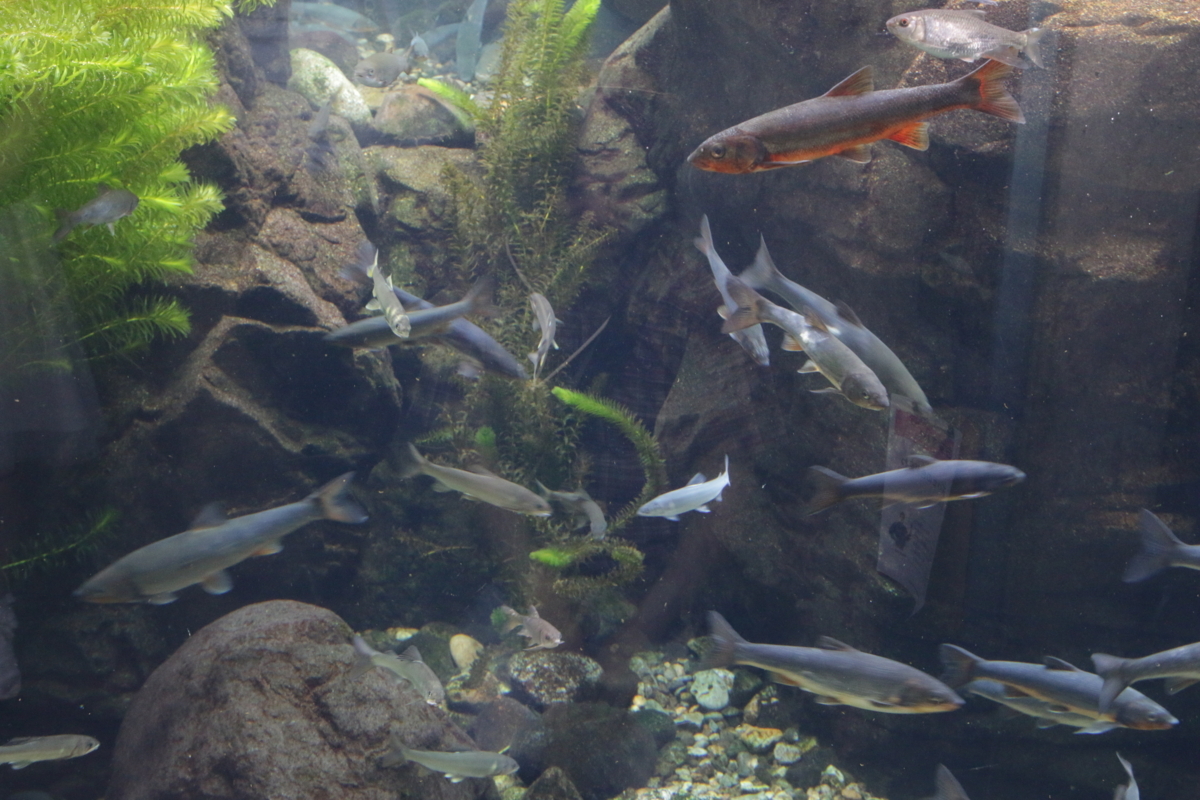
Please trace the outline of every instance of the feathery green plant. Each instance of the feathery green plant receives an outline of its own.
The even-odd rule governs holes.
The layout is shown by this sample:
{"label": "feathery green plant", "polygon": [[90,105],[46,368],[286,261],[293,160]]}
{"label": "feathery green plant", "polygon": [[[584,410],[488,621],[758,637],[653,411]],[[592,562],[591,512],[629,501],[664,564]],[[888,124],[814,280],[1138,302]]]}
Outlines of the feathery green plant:
{"label": "feathery green plant", "polygon": [[48,533],[39,535],[29,542],[18,543],[11,554],[12,560],[0,565],[0,571],[19,580],[26,578],[38,570],[54,568],[71,558],[80,558],[94,551],[103,540],[114,533],[117,511],[106,507],[81,523]]}
{"label": "feathery green plant", "polygon": [[0,189],[0,207],[29,202],[44,210],[44,246],[50,248],[51,208],[76,209],[93,198],[101,182],[129,189],[142,200],[131,217],[117,221],[113,237],[104,227],[76,228],[58,248],[80,339],[93,356],[132,350],[159,335],[181,335],[190,328],[186,311],[173,299],[131,289],[189,270],[192,237],[222,205],[216,188],[193,183],[178,157],[185,148],[211,139],[232,128],[235,119],[224,108],[208,104],[218,85],[212,56],[201,36],[233,13],[226,0],[162,0],[133,4],[120,0],[77,0],[47,3],[36,0],[10,0],[0,4]]}

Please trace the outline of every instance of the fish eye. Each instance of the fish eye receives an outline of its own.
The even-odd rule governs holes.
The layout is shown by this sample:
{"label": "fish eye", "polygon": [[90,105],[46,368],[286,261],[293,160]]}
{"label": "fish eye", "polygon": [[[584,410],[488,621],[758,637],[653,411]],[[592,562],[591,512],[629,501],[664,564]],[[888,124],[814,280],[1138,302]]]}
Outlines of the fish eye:
{"label": "fish eye", "polygon": [[714,158],[718,159],[723,158],[726,152],[726,148],[722,145],[716,144],[710,148],[710,155]]}
{"label": "fish eye", "polygon": [[909,18],[901,18],[897,23],[899,27],[907,27],[909,24]]}

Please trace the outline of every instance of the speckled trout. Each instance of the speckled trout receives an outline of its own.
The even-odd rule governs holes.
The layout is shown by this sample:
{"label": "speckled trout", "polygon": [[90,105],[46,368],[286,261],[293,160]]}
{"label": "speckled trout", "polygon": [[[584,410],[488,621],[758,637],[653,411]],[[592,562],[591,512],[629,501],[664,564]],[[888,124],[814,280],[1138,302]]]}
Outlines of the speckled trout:
{"label": "speckled trout", "polygon": [[705,660],[704,669],[742,663],[770,671],[779,682],[797,686],[818,696],[818,703],[828,705],[848,705],[879,712],[913,714],[951,711],[960,707],[964,702],[954,691],[933,677],[900,662],[863,652],[828,637],[821,637],[817,648],[749,643],[734,631],[727,621],[717,612],[708,612],[711,634],[715,647]]}
{"label": "speckled trout", "polygon": [[351,471],[336,478],[298,502],[227,520],[214,505],[206,508],[187,531],[147,545],[121,558],[84,583],[73,594],[80,599],[98,603],[144,602],[160,605],[175,601],[179,590],[198,583],[210,594],[222,594],[233,588],[228,568],[250,557],[275,553],[281,550],[284,536],[311,522],[322,519],[361,524],[367,519],[366,511],[349,495],[348,487],[354,475]]}

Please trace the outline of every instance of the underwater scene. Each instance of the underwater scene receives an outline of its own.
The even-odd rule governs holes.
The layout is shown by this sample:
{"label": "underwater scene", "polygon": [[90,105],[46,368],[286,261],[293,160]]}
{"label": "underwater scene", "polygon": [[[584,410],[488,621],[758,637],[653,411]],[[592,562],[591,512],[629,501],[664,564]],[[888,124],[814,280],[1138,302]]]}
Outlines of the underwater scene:
{"label": "underwater scene", "polygon": [[0,800],[1139,800],[1200,800],[1200,636],[1200,5],[1190,0],[104,0],[2,0],[0,29]]}

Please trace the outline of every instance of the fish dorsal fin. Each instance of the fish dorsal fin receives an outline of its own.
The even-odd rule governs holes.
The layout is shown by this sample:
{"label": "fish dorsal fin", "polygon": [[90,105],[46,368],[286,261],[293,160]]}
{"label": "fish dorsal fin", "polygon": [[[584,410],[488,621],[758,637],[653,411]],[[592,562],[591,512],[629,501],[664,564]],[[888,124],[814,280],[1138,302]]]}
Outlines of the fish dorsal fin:
{"label": "fish dorsal fin", "polygon": [[973,15],[981,19],[986,18],[986,11],[982,9],[964,9],[959,13],[965,13]]}
{"label": "fish dorsal fin", "polygon": [[528,616],[535,619],[540,618],[540,616],[535,606],[531,605],[530,604]]}
{"label": "fish dorsal fin", "polygon": [[865,327],[856,313],[843,301],[840,300],[835,303],[839,316],[847,322],[857,327],[861,328]]}
{"label": "fish dorsal fin", "polygon": [[421,655],[419,651],[415,645],[409,647],[397,656],[400,660],[413,663],[423,663]]}
{"label": "fish dorsal fin", "polygon": [[908,468],[913,469],[929,466],[938,463],[938,459],[930,456],[917,454],[913,454],[908,457]]}
{"label": "fish dorsal fin", "polygon": [[1051,656],[1046,656],[1043,660],[1044,666],[1048,669],[1060,671],[1084,672],[1081,669],[1059,658]]}
{"label": "fish dorsal fin", "polygon": [[868,163],[872,160],[872,151],[869,145],[863,144],[848,147],[836,153],[837,156],[850,161],[863,164]]}
{"label": "fish dorsal fin", "polygon": [[219,502],[215,502],[205,505],[193,520],[189,529],[195,529],[212,528],[224,524],[227,520],[224,510],[223,504]]}
{"label": "fish dorsal fin", "polygon": [[99,196],[111,190],[111,187],[108,183],[101,182],[97,184],[97,190],[96,194]]}
{"label": "fish dorsal fin", "polygon": [[697,472],[690,480],[687,485],[690,486],[700,484],[706,482],[707,480],[706,476],[702,473]]}
{"label": "fish dorsal fin", "polygon": [[873,92],[873,67],[865,66],[831,88],[823,97],[855,96]]}
{"label": "fish dorsal fin", "polygon": [[825,636],[820,636],[817,641],[817,647],[824,650],[851,652],[857,652],[856,648],[831,637]]}
{"label": "fish dorsal fin", "polygon": [[811,360],[807,360],[798,371],[800,373],[815,373],[819,372],[819,369],[815,363]]}
{"label": "fish dorsal fin", "polygon": [[802,315],[809,326],[823,333],[830,333],[829,329],[824,320],[823,320],[815,314],[806,310]]}

